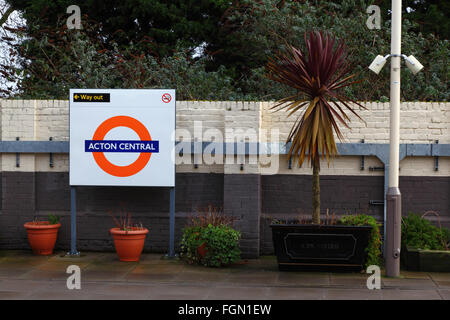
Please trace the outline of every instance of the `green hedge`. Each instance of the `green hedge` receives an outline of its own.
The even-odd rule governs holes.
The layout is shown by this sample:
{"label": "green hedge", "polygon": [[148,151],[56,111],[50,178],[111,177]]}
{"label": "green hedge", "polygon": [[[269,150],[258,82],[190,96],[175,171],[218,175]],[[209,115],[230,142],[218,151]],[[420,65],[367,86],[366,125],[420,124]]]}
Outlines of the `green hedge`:
{"label": "green hedge", "polygon": [[446,250],[448,241],[450,241],[450,231],[446,228],[439,228],[432,225],[431,222],[423,218],[417,214],[410,213],[408,216],[402,219],[402,247],[404,248],[408,247],[416,249],[435,250]]}
{"label": "green hedge", "polygon": [[[195,226],[187,227],[183,230],[183,234],[181,242],[181,257],[193,264],[199,264],[210,267],[218,267],[234,263],[240,259],[240,251],[239,246],[240,233],[229,226],[223,225],[214,226],[210,224],[206,226]],[[201,254],[199,248],[203,248],[204,254]]]}
{"label": "green hedge", "polygon": [[372,226],[372,230],[371,235],[368,246],[366,249],[367,255],[366,267],[372,265],[382,266],[381,251],[381,237],[379,227],[379,225],[374,217],[362,214],[360,215],[350,215],[342,217],[339,222],[344,225],[361,226]]}

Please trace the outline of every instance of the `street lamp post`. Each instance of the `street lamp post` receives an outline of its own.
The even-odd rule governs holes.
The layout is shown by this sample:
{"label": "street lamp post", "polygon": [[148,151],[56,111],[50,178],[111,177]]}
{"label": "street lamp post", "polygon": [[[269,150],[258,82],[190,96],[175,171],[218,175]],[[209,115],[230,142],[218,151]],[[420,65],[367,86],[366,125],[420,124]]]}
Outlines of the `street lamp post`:
{"label": "street lamp post", "polygon": [[401,222],[401,195],[399,187],[399,140],[400,128],[400,86],[401,64],[401,58],[405,58],[407,67],[415,74],[423,68],[419,61],[412,56],[407,57],[401,54],[401,16],[402,4],[401,0],[392,0],[391,21],[391,54],[385,56],[385,57],[378,55],[369,67],[369,69],[378,74],[386,62],[388,57],[391,57],[390,94],[390,146],[389,165],[384,169],[389,170],[389,177],[388,188],[386,196],[385,243],[386,275],[392,277],[398,277],[400,273]]}
{"label": "street lamp post", "polygon": [[386,276],[397,277],[400,275],[400,257],[401,235],[401,195],[399,187],[399,145],[400,123],[400,86],[401,64],[401,11],[402,5],[401,0],[392,0],[391,43],[391,64],[390,87],[390,144],[389,167],[389,177],[388,190],[386,196],[387,206],[386,233],[385,237],[386,241],[385,251],[386,265]]}

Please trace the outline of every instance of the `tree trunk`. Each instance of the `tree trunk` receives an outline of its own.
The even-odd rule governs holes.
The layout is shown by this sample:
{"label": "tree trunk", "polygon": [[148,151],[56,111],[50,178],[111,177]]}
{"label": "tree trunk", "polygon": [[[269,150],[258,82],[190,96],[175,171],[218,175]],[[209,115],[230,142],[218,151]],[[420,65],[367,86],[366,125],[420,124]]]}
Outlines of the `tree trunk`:
{"label": "tree trunk", "polygon": [[313,167],[313,174],[312,195],[312,223],[315,224],[320,224],[320,181],[319,179],[320,165],[318,160],[314,162]]}

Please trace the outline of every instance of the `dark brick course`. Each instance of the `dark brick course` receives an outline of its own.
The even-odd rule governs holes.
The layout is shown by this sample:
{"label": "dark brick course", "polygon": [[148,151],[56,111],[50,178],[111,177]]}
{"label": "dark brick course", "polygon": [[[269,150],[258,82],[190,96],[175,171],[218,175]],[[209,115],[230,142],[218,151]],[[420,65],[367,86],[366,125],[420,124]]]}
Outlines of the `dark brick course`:
{"label": "dark brick course", "polygon": [[[109,229],[115,225],[108,212],[119,215],[121,206],[131,213],[135,222],[140,222],[151,230],[145,244],[144,251],[163,252],[168,252],[169,228],[169,188],[117,187],[77,187],[77,208],[78,246],[80,250],[108,251],[113,249],[112,240],[109,234]],[[70,190],[68,173],[50,173],[46,172],[28,173],[3,172],[1,195],[3,206],[0,216],[0,248],[8,248],[23,249],[28,248],[27,236],[22,224],[36,216],[46,217],[49,213],[60,215],[62,225],[58,237],[57,248],[68,250],[70,246]],[[181,231],[186,223],[186,215],[195,211],[197,207],[211,205],[219,207],[223,207],[224,181],[223,174],[183,174],[176,174],[176,241],[179,242]]]}
{"label": "dark brick course", "polygon": [[236,228],[240,230],[242,235],[240,246],[243,257],[251,258],[255,258],[259,256],[260,226],[261,198],[261,176],[254,174],[226,174],[224,177],[224,213],[233,216],[237,219],[235,223]]}
{"label": "dark brick course", "polygon": [[[271,229],[269,225],[273,218],[295,218],[299,216],[309,217],[311,212],[312,180],[311,175],[268,175],[262,177],[262,209],[260,242],[261,254],[273,254],[273,249]],[[329,209],[330,214],[334,211],[337,215],[361,213],[375,216],[379,222],[383,221],[384,209],[382,205],[370,205],[369,200],[384,200],[384,177],[380,176],[320,176],[321,192],[321,210],[323,215]],[[431,210],[438,212],[442,226],[450,227],[450,177],[400,177],[400,188],[402,195],[402,214],[406,215],[410,212],[422,214],[426,211]],[[437,218],[431,215],[430,219],[437,223]]]}
{"label": "dark brick course", "polygon": [[[180,239],[182,229],[187,221],[188,214],[194,212],[196,208],[211,205],[224,208],[224,212],[237,218],[235,225],[242,233],[241,247],[244,257],[256,257],[260,254],[272,254],[273,248],[269,224],[273,218],[297,217],[299,212],[308,218],[311,210],[311,175],[280,175],[264,176],[248,174],[178,173],[176,177],[176,242]],[[140,222],[150,229],[144,250],[154,252],[167,252],[169,235],[169,189],[159,188],[125,187],[77,187],[78,227],[78,250],[114,251],[108,230],[115,225],[107,212],[111,211],[118,215],[121,204],[132,213],[135,222]],[[51,213],[60,215],[62,224],[56,248],[67,250],[70,244],[70,191],[68,173],[30,172],[0,172],[0,249],[28,249],[27,236],[23,224],[37,216],[44,217]],[[383,206],[368,205],[370,200],[383,200],[383,176],[321,176],[321,205],[323,214],[327,208],[339,215],[347,213],[363,213],[373,215],[382,222]],[[400,187],[402,194],[402,208],[404,216],[409,212],[422,213],[429,210],[439,212],[441,224],[450,228],[450,177],[400,177]],[[437,222],[437,218],[429,217]]]}
{"label": "dark brick course", "polygon": [[[400,177],[399,181],[399,185],[402,196],[402,214],[406,215],[411,212],[413,213],[422,214],[427,211],[434,211],[439,214],[442,225],[450,229],[450,177],[422,177],[410,176],[408,177]],[[437,223],[437,219],[434,215],[430,215],[427,217]]]}
{"label": "dark brick course", "polygon": [[[355,213],[364,213],[379,217],[383,216],[383,206],[369,206],[369,200],[383,200],[383,195],[384,177],[376,176],[320,176],[321,198],[321,208],[323,212],[328,208],[330,213],[335,212],[336,214]],[[312,183],[312,175],[268,175],[262,177],[262,212],[267,215],[297,215],[299,214],[309,216],[312,209],[311,205],[312,193],[311,189]]]}

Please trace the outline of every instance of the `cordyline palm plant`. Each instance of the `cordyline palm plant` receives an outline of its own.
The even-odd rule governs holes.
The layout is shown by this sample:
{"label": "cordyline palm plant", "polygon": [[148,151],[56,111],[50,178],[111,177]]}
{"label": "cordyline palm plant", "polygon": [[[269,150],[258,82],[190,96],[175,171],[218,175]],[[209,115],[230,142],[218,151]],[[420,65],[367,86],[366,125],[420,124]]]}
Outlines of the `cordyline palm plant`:
{"label": "cordyline palm plant", "polygon": [[338,125],[338,121],[349,128],[347,123],[350,119],[344,110],[350,111],[362,120],[352,107],[352,103],[364,108],[362,105],[341,93],[342,89],[355,83],[353,79],[354,75],[349,75],[351,67],[346,58],[345,45],[342,41],[336,41],[335,37],[327,33],[313,31],[305,34],[306,54],[299,49],[290,46],[287,53],[270,58],[267,66],[269,79],[289,86],[297,90],[297,94],[279,100],[272,108],[278,111],[286,111],[289,117],[296,114],[297,118],[286,141],[292,143],[289,150],[288,159],[295,158],[301,166],[306,156],[313,168],[313,176],[312,223],[320,224],[320,186],[319,182],[320,156],[326,157],[329,165],[330,157],[337,155],[337,149],[333,133],[333,130],[341,141],[343,137]]}

